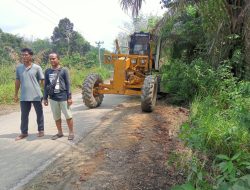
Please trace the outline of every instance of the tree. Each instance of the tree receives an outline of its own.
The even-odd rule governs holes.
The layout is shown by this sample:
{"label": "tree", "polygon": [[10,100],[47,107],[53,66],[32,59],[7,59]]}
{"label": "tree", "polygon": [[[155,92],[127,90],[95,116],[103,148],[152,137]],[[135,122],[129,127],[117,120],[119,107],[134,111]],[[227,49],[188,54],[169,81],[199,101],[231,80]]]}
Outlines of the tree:
{"label": "tree", "polygon": [[70,54],[75,53],[73,52],[77,52],[81,55],[85,55],[88,51],[90,51],[91,46],[89,42],[88,42],[83,38],[81,34],[75,31],[73,31],[70,43],[71,50],[70,48]]}
{"label": "tree", "polygon": [[74,53],[78,53],[81,55],[85,55],[90,49],[90,44],[83,38],[81,34],[76,31],[73,30],[74,26],[74,24],[70,22],[69,18],[65,18],[60,20],[58,26],[54,28],[53,35],[51,38],[53,46],[53,50],[57,52],[61,55],[71,56]]}
{"label": "tree", "polygon": [[128,47],[129,35],[135,32],[141,32],[139,31],[147,32],[152,31],[155,26],[160,19],[160,17],[152,15],[153,14],[148,15],[144,15],[140,14],[135,18],[132,18],[130,22],[126,22],[123,24],[123,28],[125,32],[120,32],[117,37],[122,52],[125,53],[128,51]]}
{"label": "tree", "polygon": [[7,33],[4,33],[0,28],[0,60],[1,64],[12,62],[19,62],[19,58],[18,54],[20,50],[23,46],[23,38],[19,37],[18,36]]}
{"label": "tree", "polygon": [[41,40],[42,39],[38,39],[33,42],[31,42],[31,48],[33,49],[35,56],[34,55],[35,61],[35,62],[40,64],[43,63],[48,63],[48,56],[49,54],[52,50],[52,46],[51,42],[47,39]]}
{"label": "tree", "polygon": [[[132,15],[133,17],[137,17],[142,6],[142,3],[143,1],[146,2],[145,0],[120,0],[120,3],[123,10],[126,11],[130,10],[132,11]],[[201,1],[202,0],[160,0],[161,5],[162,3],[162,8],[171,8],[173,10],[179,7],[181,7],[187,3],[197,3]]]}
{"label": "tree", "polygon": [[59,25],[56,27],[55,28],[53,32],[53,36],[51,38],[52,42],[54,46],[54,49],[57,49],[59,54],[64,54],[69,55],[70,49],[70,42],[73,32],[73,30],[74,24],[70,22],[71,21],[67,18],[66,18],[59,20]]}
{"label": "tree", "polygon": [[133,17],[137,17],[141,8],[142,4],[142,1],[146,1],[144,0],[120,0],[120,4],[121,4],[123,10],[127,11],[130,10],[132,11],[132,15]]}
{"label": "tree", "polygon": [[230,19],[231,25],[230,30],[231,28],[231,33],[239,33],[242,31],[242,27],[245,15],[246,13],[247,15],[247,11],[249,11],[250,2],[247,0],[225,0],[223,1],[227,11],[228,15]]}
{"label": "tree", "polygon": [[250,8],[248,5],[248,8],[246,10],[246,14],[244,20],[244,42],[245,50],[244,48],[245,56],[246,69],[245,74],[246,72],[246,79],[250,80]]}

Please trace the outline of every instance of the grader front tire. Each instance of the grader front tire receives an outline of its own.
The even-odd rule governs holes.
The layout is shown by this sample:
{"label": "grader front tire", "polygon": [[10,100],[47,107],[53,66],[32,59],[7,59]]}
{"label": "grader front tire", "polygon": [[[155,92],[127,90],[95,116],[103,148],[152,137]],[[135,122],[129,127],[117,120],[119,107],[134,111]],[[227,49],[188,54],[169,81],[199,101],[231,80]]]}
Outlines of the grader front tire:
{"label": "grader front tire", "polygon": [[147,112],[152,112],[154,108],[156,103],[157,93],[158,85],[157,78],[154,76],[150,75],[145,78],[144,83],[142,88],[141,103],[141,107],[142,111]]}
{"label": "grader front tire", "polygon": [[83,83],[82,90],[82,95],[83,101],[87,107],[91,108],[95,108],[101,105],[101,104],[103,100],[104,95],[103,94],[99,94],[95,92],[95,88],[98,88],[99,84],[103,83],[103,81],[100,75],[96,74],[91,74],[87,76]]}

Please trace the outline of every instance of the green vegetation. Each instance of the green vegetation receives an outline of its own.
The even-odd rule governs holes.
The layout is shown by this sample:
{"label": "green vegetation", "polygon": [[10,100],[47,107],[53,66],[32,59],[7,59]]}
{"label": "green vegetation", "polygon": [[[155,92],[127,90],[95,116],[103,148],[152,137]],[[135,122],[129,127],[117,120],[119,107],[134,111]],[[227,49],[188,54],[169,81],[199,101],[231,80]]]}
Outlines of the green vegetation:
{"label": "green vegetation", "polygon": [[[7,66],[3,66],[0,70],[0,82],[1,80],[0,87],[0,105],[3,104],[12,104],[13,102],[14,93],[15,87],[14,88],[15,78],[15,70],[13,67]],[[83,81],[88,74],[93,73],[98,73],[104,78],[102,79],[106,79],[111,76],[110,75],[110,70],[105,67],[99,68],[101,67],[81,68],[82,69],[72,67],[70,70],[71,82],[72,90],[81,89]]]}
{"label": "green vegetation", "polygon": [[80,70],[76,69],[71,69],[70,71],[71,79],[72,89],[81,89],[82,87],[83,80],[85,79],[88,74],[93,73],[98,73],[103,77],[101,78],[106,79],[110,77],[110,70],[105,67],[99,68],[101,67],[95,67],[93,68],[89,68]]}
{"label": "green vegetation", "polygon": [[[171,96],[172,104],[190,107],[190,116],[188,121],[181,126],[179,137],[191,150],[187,153],[171,153],[167,166],[174,165],[186,178],[186,183],[177,185],[171,189],[178,190],[236,190],[240,189],[245,190],[250,189],[250,63],[250,1],[244,0],[161,0],[162,6],[168,8],[164,18],[157,23],[157,27],[153,28],[160,18],[152,16],[147,19],[140,15],[133,19],[132,24],[123,27],[132,32],[141,30],[145,31],[154,28],[154,32],[162,38],[161,60],[163,64],[161,70],[163,87]],[[109,75],[108,69],[98,66],[98,54],[97,49],[93,47],[77,32],[73,30],[73,23],[64,17],[55,28],[51,38],[52,42],[48,39],[28,42],[19,37],[0,31],[0,104],[12,102],[12,96],[14,92],[15,66],[19,61],[18,53],[22,47],[27,46],[33,48],[36,54],[35,59],[44,69],[48,67],[48,52],[55,51],[60,54],[62,64],[70,69],[73,90],[80,87],[87,73],[98,72],[106,79]],[[137,15],[142,1],[136,1],[137,8],[132,6],[131,1],[122,0],[121,3],[124,9],[132,9],[133,15]],[[118,37],[123,47],[127,39],[127,35],[121,33]]]}
{"label": "green vegetation", "polygon": [[[171,14],[165,14],[166,21],[161,25],[160,34],[163,40],[163,50],[161,53],[162,60],[164,64],[161,71],[162,75],[162,81],[166,91],[170,93],[172,103],[190,107],[190,114],[189,121],[182,125],[179,135],[180,139],[192,150],[189,155],[173,153],[176,162],[169,162],[168,165],[174,165],[186,175],[186,183],[181,185],[177,185],[172,189],[192,190],[190,189],[203,190],[215,189],[219,190],[228,189],[241,189],[245,190],[250,189],[250,100],[249,61],[249,38],[247,38],[246,33],[250,34],[249,27],[250,20],[249,13],[249,2],[243,0],[233,1],[212,0],[190,1],[180,1],[162,1],[166,7],[170,9]],[[244,19],[238,19],[240,14]]]}
{"label": "green vegetation", "polygon": [[14,81],[13,83],[5,84],[1,84],[0,87],[0,104],[12,103],[13,101],[15,87],[14,86]]}
{"label": "green vegetation", "polygon": [[14,89],[15,71],[15,65],[11,66],[3,65],[3,63],[0,67],[0,104],[3,103],[8,103],[13,102],[14,93]]}
{"label": "green vegetation", "polygon": [[[48,58],[48,54],[51,52],[57,52],[60,56],[61,60],[61,64],[69,69],[71,75],[71,79],[72,89],[74,90],[82,87],[83,80],[88,74],[93,72],[97,72],[105,79],[109,77],[110,75],[108,67],[103,66],[101,69],[99,66],[98,53],[98,49],[92,46],[77,32],[73,30],[73,23],[71,23],[69,19],[65,18],[60,20],[58,26],[55,27],[53,34],[51,37],[51,42],[48,38],[43,40],[39,39],[33,42],[25,40],[17,36],[5,33],[0,29],[0,104],[11,104],[13,101],[15,77],[15,69],[16,65],[20,63],[20,50],[25,47],[32,48],[35,54],[34,57],[34,62],[41,65],[44,70],[50,66]],[[103,49],[101,49],[101,53],[103,54]]]}

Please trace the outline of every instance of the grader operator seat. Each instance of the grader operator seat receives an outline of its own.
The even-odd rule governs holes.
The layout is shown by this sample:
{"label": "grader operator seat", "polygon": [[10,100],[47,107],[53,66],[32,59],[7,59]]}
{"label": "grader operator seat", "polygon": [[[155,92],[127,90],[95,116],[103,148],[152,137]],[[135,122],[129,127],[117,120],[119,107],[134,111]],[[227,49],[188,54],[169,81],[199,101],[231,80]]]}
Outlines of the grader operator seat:
{"label": "grader operator seat", "polygon": [[140,33],[135,33],[129,37],[131,37],[131,38],[129,46],[129,54],[132,55],[150,55],[150,47],[149,43],[150,39],[150,34],[148,33],[138,32]]}

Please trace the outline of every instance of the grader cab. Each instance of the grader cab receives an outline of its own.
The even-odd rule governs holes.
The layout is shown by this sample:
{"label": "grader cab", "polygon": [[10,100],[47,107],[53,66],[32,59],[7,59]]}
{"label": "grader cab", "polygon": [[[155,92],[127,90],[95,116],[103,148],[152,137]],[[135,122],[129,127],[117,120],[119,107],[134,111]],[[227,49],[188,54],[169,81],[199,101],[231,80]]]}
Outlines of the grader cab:
{"label": "grader cab", "polygon": [[94,108],[100,106],[103,100],[105,94],[137,95],[141,95],[141,107],[142,111],[147,112],[152,112],[156,103],[158,84],[157,76],[152,74],[153,70],[157,70],[158,65],[156,62],[158,60],[154,53],[160,50],[153,43],[152,37],[150,33],[139,32],[134,34],[130,36],[129,50],[129,54],[121,54],[119,46],[117,41],[117,53],[104,54],[104,64],[114,64],[114,71],[113,78],[109,84],[105,84],[99,74],[92,74],[88,75],[84,81],[83,86],[83,101],[87,107]]}

